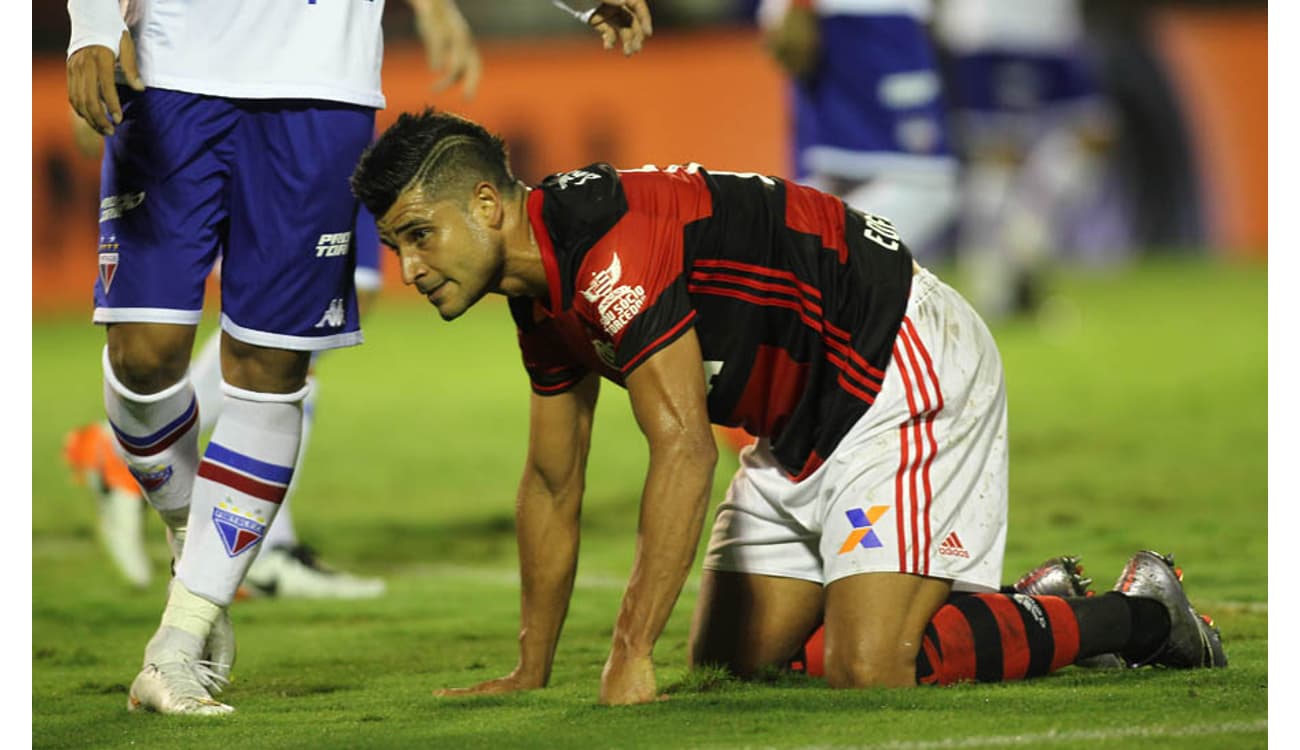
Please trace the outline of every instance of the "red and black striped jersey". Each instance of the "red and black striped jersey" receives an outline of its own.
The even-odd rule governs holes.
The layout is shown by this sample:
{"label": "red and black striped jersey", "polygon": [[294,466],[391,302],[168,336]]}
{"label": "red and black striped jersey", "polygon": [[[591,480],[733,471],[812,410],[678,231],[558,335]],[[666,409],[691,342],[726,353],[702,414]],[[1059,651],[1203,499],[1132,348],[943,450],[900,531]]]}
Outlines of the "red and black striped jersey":
{"label": "red and black striped jersey", "polygon": [[849,208],[838,198],[772,176],[707,171],[697,165],[617,171],[605,163],[549,177],[527,197],[527,209],[545,267],[549,290],[546,299],[516,298],[510,301],[524,362],[536,394],[564,393],[593,370],[621,385],[632,371],[693,326],[703,354],[710,420],[770,438],[772,451],[793,478],[802,479],[814,470],[869,407],[879,391],[912,284],[913,257],[887,220]]}

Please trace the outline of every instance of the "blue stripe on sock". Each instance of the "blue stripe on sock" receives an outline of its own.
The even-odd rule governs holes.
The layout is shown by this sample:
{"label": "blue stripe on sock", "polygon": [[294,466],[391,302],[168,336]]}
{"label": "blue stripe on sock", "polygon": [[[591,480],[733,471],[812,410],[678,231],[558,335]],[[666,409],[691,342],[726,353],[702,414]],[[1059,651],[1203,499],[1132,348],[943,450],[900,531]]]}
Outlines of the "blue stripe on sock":
{"label": "blue stripe on sock", "polygon": [[285,467],[261,461],[235,452],[214,442],[209,442],[205,454],[205,459],[210,459],[256,477],[265,481],[286,485],[290,482],[293,472],[293,467]]}
{"label": "blue stripe on sock", "polygon": [[150,435],[142,437],[133,436],[122,432],[110,419],[110,424],[119,438],[124,442],[137,447],[144,448],[158,442],[192,418],[197,408],[197,400],[192,398],[189,406],[183,414],[158,431]]}

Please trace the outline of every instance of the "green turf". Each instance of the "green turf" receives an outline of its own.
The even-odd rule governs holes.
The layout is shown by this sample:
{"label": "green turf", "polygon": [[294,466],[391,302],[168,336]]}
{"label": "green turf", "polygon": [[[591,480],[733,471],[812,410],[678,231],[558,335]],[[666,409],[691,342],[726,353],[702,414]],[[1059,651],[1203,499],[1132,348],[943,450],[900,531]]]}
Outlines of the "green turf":
{"label": "green turf", "polygon": [[[33,327],[32,736],[36,747],[619,747],[1097,747],[1264,747],[1267,742],[1267,269],[1166,261],[1146,264],[1127,273],[1064,277],[1045,321],[995,326],[1007,371],[1011,416],[1012,505],[1006,569],[1008,579],[1052,554],[1080,553],[1098,588],[1108,588],[1128,554],[1144,545],[1178,554],[1192,599],[1221,624],[1232,666],[1225,671],[1100,673],[1072,669],[1022,684],[833,693],[814,680],[787,677],[768,684],[745,684],[684,671],[685,643],[698,566],[656,651],[665,703],[617,710],[595,706],[599,675],[630,559],[645,452],[623,394],[607,384],[597,416],[577,588],[549,689],[514,696],[453,700],[431,697],[431,689],[468,684],[507,672],[516,661],[517,595],[512,497],[524,449],[528,393],[506,307],[495,299],[448,326],[426,306],[389,298],[367,322],[367,345],[328,356],[319,367],[323,385],[314,438],[294,507],[299,533],[339,566],[387,577],[389,595],[364,603],[243,602],[232,610],[241,648],[235,683],[224,696],[239,710],[231,717],[201,720],[126,713],[126,690],[161,609],[166,554],[157,518],[150,518],[157,579],[147,591],[130,591],[117,577],[95,542],[93,503],[65,477],[57,456],[65,429],[101,415],[98,361],[103,335],[82,319],[38,319]],[[716,503],[735,462],[724,456],[715,485]]]}

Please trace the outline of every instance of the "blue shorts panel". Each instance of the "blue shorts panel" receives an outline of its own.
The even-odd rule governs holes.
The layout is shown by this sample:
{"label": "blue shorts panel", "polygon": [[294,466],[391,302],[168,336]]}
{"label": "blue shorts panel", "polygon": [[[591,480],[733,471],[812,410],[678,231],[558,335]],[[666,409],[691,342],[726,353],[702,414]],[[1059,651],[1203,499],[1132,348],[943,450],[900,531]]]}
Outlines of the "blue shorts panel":
{"label": "blue shorts panel", "polygon": [[197,323],[203,306],[204,283],[223,246],[228,223],[229,137],[239,123],[239,109],[229,101],[157,89],[139,93],[119,87],[123,103],[123,120],[106,140],[101,170],[98,267],[94,296],[96,322],[150,322]]}
{"label": "blue shorts panel", "polygon": [[106,144],[101,190],[100,273],[96,283],[96,322],[198,322],[202,307],[204,282],[216,259],[221,256],[222,327],[242,341],[277,348],[313,350],[361,343],[353,277],[356,261],[352,231],[359,205],[349,190],[348,176],[373,135],[374,109],[352,105],[310,100],[232,100],[153,88],[138,94],[119,89],[125,95],[124,121]]}
{"label": "blue shorts panel", "polygon": [[[826,148],[843,152],[948,158],[952,155],[935,56],[924,27],[913,17],[905,15],[862,16],[834,15],[820,19],[821,59],[812,78],[794,84],[794,139],[797,158],[811,148]],[[805,159],[796,158],[801,177],[807,174]]]}
{"label": "blue shorts panel", "polygon": [[237,338],[258,345],[292,349],[320,349],[361,343],[354,282],[355,262],[352,235],[359,205],[347,181],[360,156],[373,137],[374,109],[323,101],[243,100],[241,122],[232,139],[239,157],[232,168],[230,237],[223,261],[221,283],[223,328]]}
{"label": "blue shorts panel", "polygon": [[1100,92],[1086,58],[1081,54],[1036,54],[989,51],[954,57],[952,64],[952,98],[957,109],[993,113],[1034,113],[1050,107],[1095,97]]}

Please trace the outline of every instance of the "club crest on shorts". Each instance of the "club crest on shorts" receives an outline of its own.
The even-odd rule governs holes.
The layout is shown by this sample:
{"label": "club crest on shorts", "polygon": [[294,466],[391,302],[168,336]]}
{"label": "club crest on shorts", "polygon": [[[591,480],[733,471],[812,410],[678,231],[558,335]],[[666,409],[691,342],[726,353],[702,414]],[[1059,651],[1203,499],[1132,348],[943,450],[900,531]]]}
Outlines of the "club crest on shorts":
{"label": "club crest on shorts", "polygon": [[236,557],[259,542],[264,536],[266,529],[266,519],[257,514],[245,512],[223,501],[218,507],[213,509],[213,523],[221,539],[229,557]]}
{"label": "club crest on shorts", "polygon": [[145,491],[151,492],[159,489],[173,476],[173,467],[169,464],[159,464],[144,468],[128,467],[129,471]]}
{"label": "club crest on shorts", "polygon": [[883,544],[873,530],[873,526],[891,507],[886,505],[875,505],[864,510],[860,508],[854,508],[846,511],[846,516],[854,528],[840,548],[839,554],[845,554],[860,546],[864,549],[881,548]]}
{"label": "club crest on shorts", "polygon": [[118,243],[115,236],[107,237],[100,235],[98,259],[99,279],[106,295],[109,291],[119,263]]}

